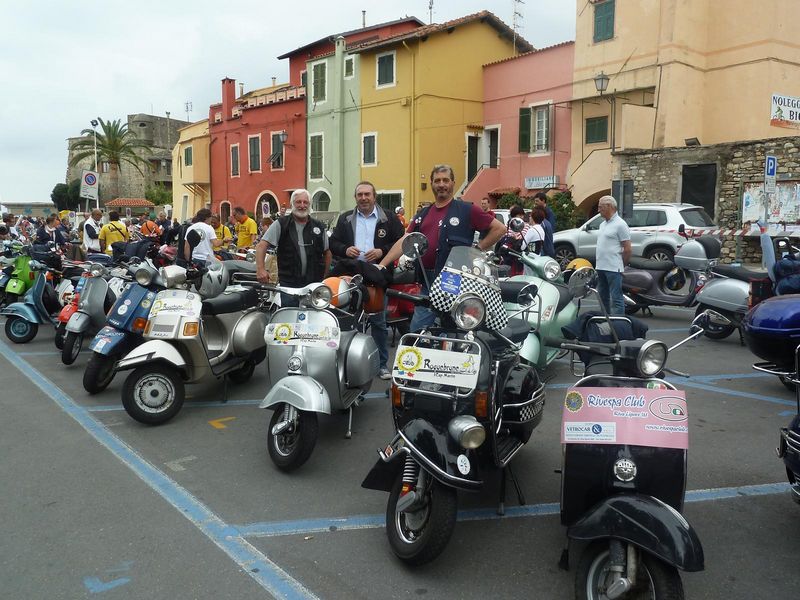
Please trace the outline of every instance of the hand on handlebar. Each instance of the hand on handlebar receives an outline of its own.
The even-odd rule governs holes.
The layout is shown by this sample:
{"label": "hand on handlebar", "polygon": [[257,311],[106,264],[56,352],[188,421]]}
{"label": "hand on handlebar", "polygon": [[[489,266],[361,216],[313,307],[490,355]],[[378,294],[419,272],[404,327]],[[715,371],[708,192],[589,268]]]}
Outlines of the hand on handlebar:
{"label": "hand on handlebar", "polygon": [[268,283],[270,282],[269,277],[269,273],[264,269],[259,268],[257,271],[256,276],[257,280],[261,283]]}

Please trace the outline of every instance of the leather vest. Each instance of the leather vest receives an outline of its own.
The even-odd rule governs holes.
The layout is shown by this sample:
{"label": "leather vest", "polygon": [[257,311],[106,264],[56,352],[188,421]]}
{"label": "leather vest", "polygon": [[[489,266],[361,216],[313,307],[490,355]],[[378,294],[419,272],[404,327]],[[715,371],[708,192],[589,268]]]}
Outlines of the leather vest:
{"label": "leather vest", "polygon": [[327,235],[325,225],[321,222],[310,217],[303,230],[303,240],[306,256],[306,273],[303,277],[300,272],[300,253],[297,232],[292,215],[287,215],[278,219],[281,230],[277,248],[278,274],[280,285],[291,287],[303,287],[309,283],[322,281],[325,275],[324,270],[324,236]]}

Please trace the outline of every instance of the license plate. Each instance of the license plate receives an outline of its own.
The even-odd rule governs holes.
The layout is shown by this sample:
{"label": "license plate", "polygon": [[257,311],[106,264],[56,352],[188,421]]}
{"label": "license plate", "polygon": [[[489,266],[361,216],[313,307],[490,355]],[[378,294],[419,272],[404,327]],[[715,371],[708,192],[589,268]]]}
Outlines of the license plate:
{"label": "license plate", "polygon": [[453,295],[457,295],[460,293],[461,275],[456,273],[451,273],[446,271],[442,271],[440,281],[440,289],[445,292],[449,293]]}

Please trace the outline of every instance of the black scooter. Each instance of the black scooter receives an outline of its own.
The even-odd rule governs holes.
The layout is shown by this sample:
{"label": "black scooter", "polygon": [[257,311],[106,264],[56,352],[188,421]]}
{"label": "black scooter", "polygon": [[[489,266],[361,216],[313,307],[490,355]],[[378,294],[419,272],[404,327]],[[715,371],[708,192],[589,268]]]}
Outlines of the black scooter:
{"label": "black scooter", "polygon": [[[585,366],[585,375],[567,393],[563,407],[561,521],[567,528],[568,541],[559,566],[568,570],[570,543],[574,540],[587,544],[580,557],[575,582],[576,598],[595,599],[641,597],[660,599],[684,598],[678,570],[699,571],[705,567],[703,549],[697,534],[681,514],[685,495],[688,443],[688,411],[684,393],[659,377],[665,372],[686,375],[665,367],[669,351],[704,332],[702,327],[712,315],[704,313],[694,319],[692,335],[669,349],[660,341],[642,339],[647,326],[633,318],[586,315],[567,330],[574,339],[552,339],[547,342],[578,353]],[[581,269],[570,277],[571,292],[580,298],[591,292],[595,275],[591,269]]]}
{"label": "black scooter", "polygon": [[[432,284],[430,298],[391,290],[386,293],[420,305],[435,307],[442,324],[420,334],[405,334],[400,340],[393,369],[390,393],[396,435],[379,453],[379,459],[363,482],[362,487],[389,492],[385,524],[391,549],[406,564],[418,565],[432,561],[445,549],[455,525],[457,508],[457,490],[478,491],[484,487],[485,470],[502,470],[499,513],[503,514],[506,478],[510,476],[522,505],[525,500],[510,468],[510,461],[524,446],[543,417],[544,387],[533,367],[521,364],[517,353],[530,331],[524,310],[519,313],[525,318],[508,318],[502,303],[505,298],[524,306],[532,305],[537,286],[524,282],[496,282],[496,266],[476,248],[458,247],[451,249],[447,266]],[[404,254],[421,257],[428,242],[422,234],[413,233],[404,240]]]}

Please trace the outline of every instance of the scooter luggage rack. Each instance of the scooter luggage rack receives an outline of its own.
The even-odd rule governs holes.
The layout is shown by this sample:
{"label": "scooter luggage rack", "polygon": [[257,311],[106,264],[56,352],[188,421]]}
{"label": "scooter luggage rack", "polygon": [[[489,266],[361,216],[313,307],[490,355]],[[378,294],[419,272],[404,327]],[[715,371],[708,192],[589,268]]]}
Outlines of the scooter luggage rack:
{"label": "scooter luggage rack", "polygon": [[[392,378],[393,382],[401,392],[405,392],[452,400],[462,400],[471,397],[477,385],[470,387],[460,387],[445,383],[432,383],[419,381],[420,385],[426,384],[438,386],[446,391],[424,389],[420,387],[412,387],[406,384],[414,379],[396,376],[393,369]],[[480,345],[476,341],[459,338],[447,337],[443,335],[417,334],[409,333],[401,337],[399,346],[419,346],[420,341],[428,341],[433,346],[438,344],[439,348],[430,348],[440,350],[453,351],[443,346],[458,344],[467,344],[475,352],[457,352],[461,354],[470,355],[477,357],[477,364],[481,364],[482,354]],[[403,343],[413,339],[413,343]]]}
{"label": "scooter luggage rack", "polygon": [[770,362],[753,363],[753,369],[783,378],[786,381],[795,385],[796,389],[797,409],[800,414],[800,344],[795,349],[795,366],[794,371],[779,367],[776,363]]}
{"label": "scooter luggage rack", "polygon": [[[586,324],[586,327],[594,323],[607,323],[607,319],[613,321],[625,321],[632,325],[630,318],[626,316],[600,316],[599,315],[590,318]],[[585,364],[583,371],[579,372],[578,365],[582,365],[583,363],[577,356],[577,351],[573,350],[572,349],[570,359],[570,370],[573,376],[581,377],[585,377]],[[612,325],[610,334],[614,339],[615,343],[619,343],[619,339],[613,326]],[[580,343],[580,340],[576,340],[576,343]]]}

